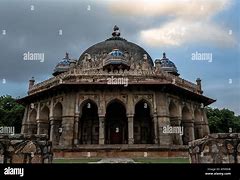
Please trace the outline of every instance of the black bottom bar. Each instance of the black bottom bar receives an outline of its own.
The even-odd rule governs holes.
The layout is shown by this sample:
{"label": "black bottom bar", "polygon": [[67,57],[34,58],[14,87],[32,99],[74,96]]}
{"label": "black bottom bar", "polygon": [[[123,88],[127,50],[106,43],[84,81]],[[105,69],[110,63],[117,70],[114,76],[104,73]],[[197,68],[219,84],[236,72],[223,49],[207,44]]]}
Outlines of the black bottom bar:
{"label": "black bottom bar", "polygon": [[[20,178],[21,174],[25,178],[36,178],[44,180],[50,178],[58,179],[67,178],[66,180],[70,180],[69,178],[77,178],[81,179],[90,178],[109,178],[113,179],[124,178],[131,178],[134,180],[137,178],[146,178],[150,180],[149,178],[159,178],[169,180],[175,178],[179,179],[186,178],[211,179],[233,179],[240,180],[240,164],[0,164],[0,179],[11,179]],[[23,168],[23,174],[21,169],[15,169],[17,168]],[[15,173],[15,176],[10,174]]]}

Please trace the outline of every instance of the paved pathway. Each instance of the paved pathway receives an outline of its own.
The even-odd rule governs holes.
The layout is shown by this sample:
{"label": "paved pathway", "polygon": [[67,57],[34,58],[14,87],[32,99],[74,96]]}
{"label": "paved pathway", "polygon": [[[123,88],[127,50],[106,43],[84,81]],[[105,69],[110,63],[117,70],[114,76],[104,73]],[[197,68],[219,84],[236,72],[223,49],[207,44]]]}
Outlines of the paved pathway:
{"label": "paved pathway", "polygon": [[95,163],[135,163],[133,159],[127,158],[104,158],[99,161]]}

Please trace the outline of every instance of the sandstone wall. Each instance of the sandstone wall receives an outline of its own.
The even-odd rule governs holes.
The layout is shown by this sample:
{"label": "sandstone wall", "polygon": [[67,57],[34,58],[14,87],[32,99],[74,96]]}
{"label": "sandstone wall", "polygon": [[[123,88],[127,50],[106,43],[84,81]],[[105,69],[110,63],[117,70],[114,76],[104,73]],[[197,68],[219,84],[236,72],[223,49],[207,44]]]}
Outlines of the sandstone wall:
{"label": "sandstone wall", "polygon": [[201,139],[195,140],[189,143],[189,152],[192,164],[193,163],[240,163],[240,133],[220,133],[216,134],[211,134]]}

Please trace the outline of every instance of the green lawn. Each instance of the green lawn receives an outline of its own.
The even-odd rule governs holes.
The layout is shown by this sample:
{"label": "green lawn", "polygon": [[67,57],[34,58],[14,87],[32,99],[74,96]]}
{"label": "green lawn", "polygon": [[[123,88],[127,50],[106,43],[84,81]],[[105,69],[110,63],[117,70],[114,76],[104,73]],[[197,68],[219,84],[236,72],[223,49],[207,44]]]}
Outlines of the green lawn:
{"label": "green lawn", "polygon": [[189,158],[176,157],[176,158],[171,157],[169,158],[133,158],[134,161],[140,163],[190,163],[189,160]]}
{"label": "green lawn", "polygon": [[[177,157],[179,158],[174,158],[170,157],[172,158],[133,158],[133,160],[137,163],[169,163],[189,163],[189,159],[187,158]],[[71,159],[66,158],[64,159],[55,159],[54,158],[53,163],[92,163],[97,162],[101,160],[101,158],[87,158]]]}
{"label": "green lawn", "polygon": [[96,162],[101,160],[101,158],[86,158],[72,159],[65,158],[63,159],[55,159],[54,158],[53,163],[87,163]]}

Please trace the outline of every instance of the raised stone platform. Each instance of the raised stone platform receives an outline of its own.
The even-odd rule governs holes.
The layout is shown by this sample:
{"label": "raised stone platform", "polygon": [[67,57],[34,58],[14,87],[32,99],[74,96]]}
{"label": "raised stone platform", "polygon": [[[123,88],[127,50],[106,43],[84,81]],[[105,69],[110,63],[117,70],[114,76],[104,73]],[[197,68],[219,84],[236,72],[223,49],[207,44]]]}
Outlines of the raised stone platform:
{"label": "raised stone platform", "polygon": [[211,134],[201,139],[195,140],[189,143],[189,152],[191,159],[191,163],[240,163],[240,133],[220,133],[216,134]]}
{"label": "raised stone platform", "polygon": [[128,158],[149,157],[187,157],[189,156],[188,151],[188,146],[163,146],[148,144],[131,144],[133,145],[123,144],[119,145],[115,144],[117,145],[79,145],[78,147],[70,148],[69,149],[65,148],[58,147],[54,149],[54,157],[57,158],[74,158],[91,157],[112,158]]}

